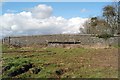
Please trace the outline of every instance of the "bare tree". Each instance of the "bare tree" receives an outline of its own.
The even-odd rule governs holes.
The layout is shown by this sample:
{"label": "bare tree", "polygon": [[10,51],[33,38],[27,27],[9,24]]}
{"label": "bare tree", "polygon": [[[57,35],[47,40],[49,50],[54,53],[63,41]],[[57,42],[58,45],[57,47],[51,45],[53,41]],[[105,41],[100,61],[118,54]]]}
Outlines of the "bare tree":
{"label": "bare tree", "polygon": [[106,34],[104,33],[112,35],[116,34],[120,34],[120,2],[113,2],[113,5],[108,5],[103,8],[103,16],[101,18],[97,17],[93,17],[88,20],[83,24],[84,28],[80,28],[81,33],[92,34]]}
{"label": "bare tree", "polygon": [[105,33],[110,33],[109,25],[104,19],[96,17],[94,17],[88,20],[83,24],[84,28],[80,28],[80,32],[86,34],[100,34],[98,35]]}
{"label": "bare tree", "polygon": [[119,2],[113,2],[113,5],[108,5],[103,8],[103,16],[106,21],[110,26],[109,26],[111,29],[111,34],[115,34],[118,33],[118,26],[119,28],[118,24],[119,10],[119,6],[120,8]]}
{"label": "bare tree", "polygon": [[79,29],[82,34],[90,34],[90,20],[86,20],[88,21],[85,21],[83,25],[84,27],[85,28],[81,28]]}

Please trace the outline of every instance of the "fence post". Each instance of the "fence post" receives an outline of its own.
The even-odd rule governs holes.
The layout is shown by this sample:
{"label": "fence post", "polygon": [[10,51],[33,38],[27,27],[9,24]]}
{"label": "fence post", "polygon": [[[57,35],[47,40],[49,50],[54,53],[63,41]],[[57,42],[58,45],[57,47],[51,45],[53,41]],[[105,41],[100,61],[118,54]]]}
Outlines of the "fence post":
{"label": "fence post", "polygon": [[8,44],[10,48],[10,35],[8,38]]}
{"label": "fence post", "polygon": [[4,37],[2,40],[2,46],[4,43]]}

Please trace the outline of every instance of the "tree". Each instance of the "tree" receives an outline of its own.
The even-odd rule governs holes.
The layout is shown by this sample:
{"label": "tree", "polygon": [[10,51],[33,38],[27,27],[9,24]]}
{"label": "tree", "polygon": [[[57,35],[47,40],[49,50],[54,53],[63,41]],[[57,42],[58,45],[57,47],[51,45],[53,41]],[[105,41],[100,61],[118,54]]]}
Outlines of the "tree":
{"label": "tree", "polygon": [[90,28],[91,28],[90,24],[90,20],[88,19],[89,20],[85,21],[83,25],[84,27],[79,29],[82,34],[90,34]]}
{"label": "tree", "polygon": [[117,7],[118,11],[118,15],[117,19],[118,17],[117,22],[118,28],[117,26],[118,30],[117,28],[118,32],[119,35],[120,33],[120,1],[119,0]]}
{"label": "tree", "polygon": [[105,33],[110,33],[110,30],[108,26],[110,25],[108,24],[107,23],[104,19],[96,17],[92,17],[94,18],[91,18],[88,20],[83,24],[84,28],[80,28],[80,32],[82,33],[89,34],[96,34],[94,35],[98,34],[99,35]]}
{"label": "tree", "polygon": [[82,33],[93,34],[105,34],[106,33],[112,35],[116,34],[120,34],[120,2],[114,2],[113,5],[108,5],[103,8],[103,16],[101,18],[95,17],[93,17],[88,20],[83,24],[84,28],[80,28],[80,30]]}
{"label": "tree", "polygon": [[117,2],[115,2],[114,5],[108,5],[103,8],[103,16],[106,21],[110,26],[109,26],[111,29],[111,34],[119,33],[118,32],[118,6],[119,6]]}

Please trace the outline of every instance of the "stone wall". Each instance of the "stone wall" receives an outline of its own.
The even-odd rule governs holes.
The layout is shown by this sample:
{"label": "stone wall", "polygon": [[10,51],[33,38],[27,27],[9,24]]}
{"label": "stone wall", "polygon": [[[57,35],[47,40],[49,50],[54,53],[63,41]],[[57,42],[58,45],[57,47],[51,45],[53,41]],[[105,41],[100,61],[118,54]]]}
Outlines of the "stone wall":
{"label": "stone wall", "polygon": [[95,37],[91,35],[82,35],[78,34],[76,35],[70,34],[72,35],[66,34],[67,35],[63,34],[65,35],[59,34],[61,35],[44,35],[32,36],[28,36],[14,37],[7,37],[3,39],[3,43],[6,44],[20,45],[23,46],[35,45],[39,45],[48,44],[48,42],[81,42],[81,45],[91,45],[91,46],[96,44],[100,44],[102,45],[106,44],[113,45],[118,45],[118,39],[120,39],[120,36],[112,37],[107,40],[105,40],[101,38]]}

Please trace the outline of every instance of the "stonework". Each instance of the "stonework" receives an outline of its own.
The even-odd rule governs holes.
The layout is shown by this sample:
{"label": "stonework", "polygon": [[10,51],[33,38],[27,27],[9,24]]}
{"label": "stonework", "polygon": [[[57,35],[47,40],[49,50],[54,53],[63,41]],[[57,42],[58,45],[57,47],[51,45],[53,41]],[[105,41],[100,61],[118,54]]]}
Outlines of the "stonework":
{"label": "stonework", "polygon": [[118,41],[120,38],[120,36],[112,37],[106,40],[102,39],[104,38],[100,38],[90,35],[86,34],[88,35],[84,35],[76,34],[77,35],[73,34],[60,34],[58,35],[43,35],[33,36],[29,36],[13,37],[7,37],[2,40],[4,44],[17,45],[25,46],[34,45],[48,45],[49,42],[80,42],[80,44],[74,44],[77,45],[85,45],[89,46],[87,45],[92,46],[103,46],[107,44],[111,46],[114,45],[118,45]]}

